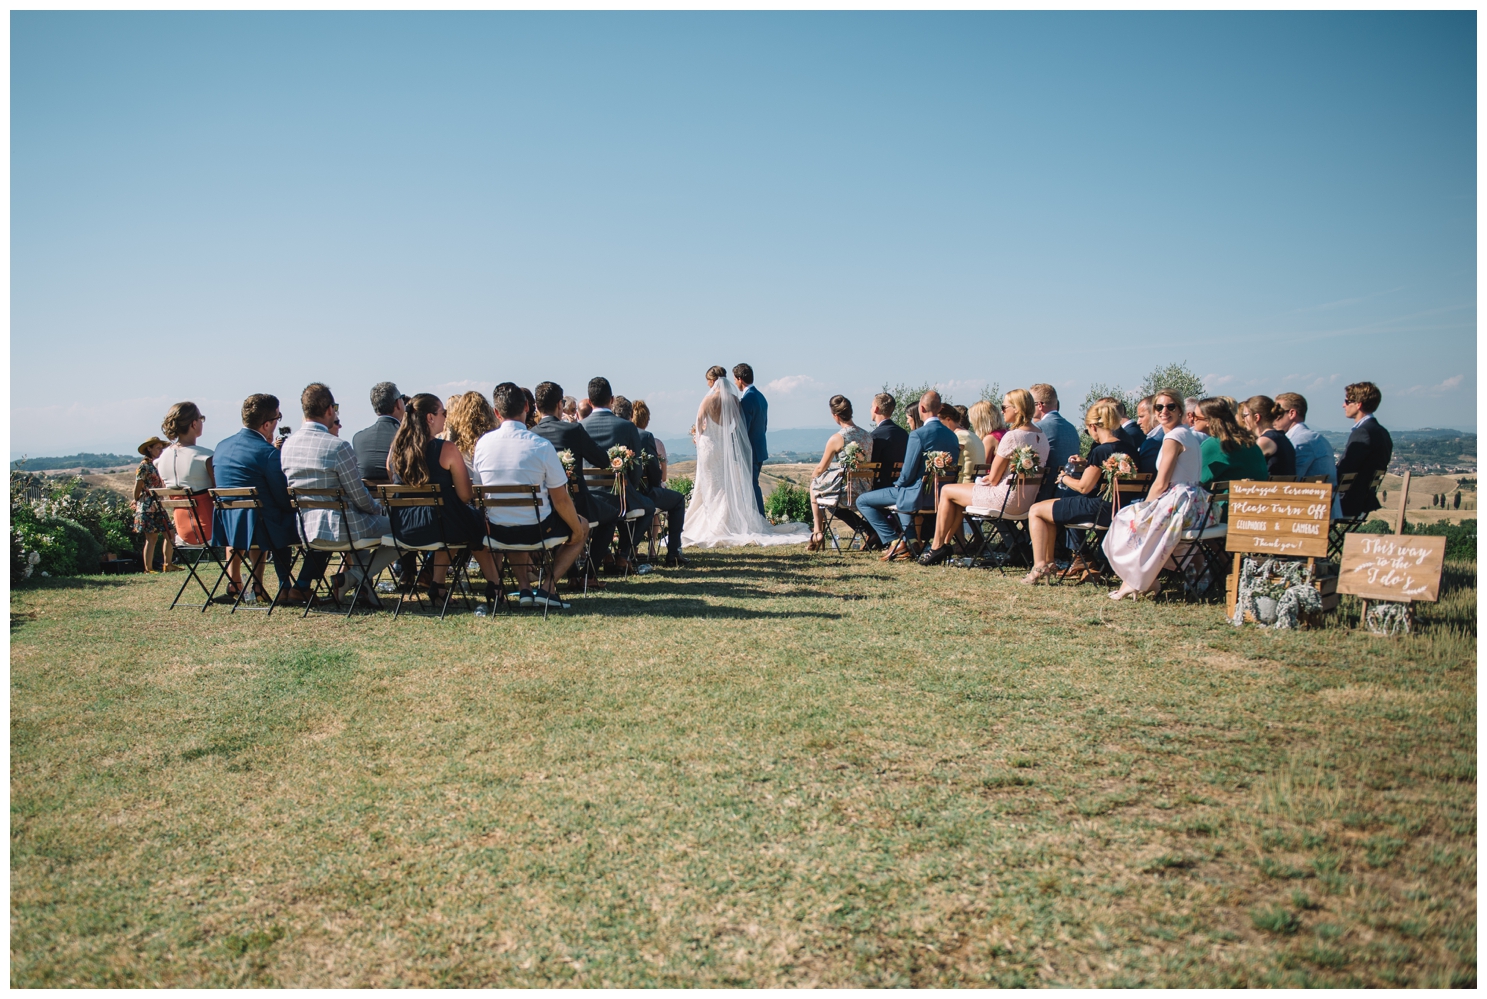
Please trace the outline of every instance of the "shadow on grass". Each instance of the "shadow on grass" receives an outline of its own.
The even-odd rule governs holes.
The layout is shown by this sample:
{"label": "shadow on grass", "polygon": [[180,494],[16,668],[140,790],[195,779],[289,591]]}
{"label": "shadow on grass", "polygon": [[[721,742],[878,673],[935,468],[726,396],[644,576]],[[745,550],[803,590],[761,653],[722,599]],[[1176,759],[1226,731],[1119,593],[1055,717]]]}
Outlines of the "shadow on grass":
{"label": "shadow on grass", "polygon": [[767,610],[715,604],[699,598],[665,598],[657,600],[643,600],[628,596],[611,594],[606,599],[598,601],[574,602],[572,609],[563,613],[569,616],[580,614],[587,616],[624,616],[753,619],[774,619],[807,618],[839,619],[842,614],[804,610]]}
{"label": "shadow on grass", "polygon": [[130,585],[132,579],[145,579],[142,574],[126,576],[77,576],[33,578],[13,587],[12,593],[19,593],[38,590],[86,590],[106,588],[116,588]]}

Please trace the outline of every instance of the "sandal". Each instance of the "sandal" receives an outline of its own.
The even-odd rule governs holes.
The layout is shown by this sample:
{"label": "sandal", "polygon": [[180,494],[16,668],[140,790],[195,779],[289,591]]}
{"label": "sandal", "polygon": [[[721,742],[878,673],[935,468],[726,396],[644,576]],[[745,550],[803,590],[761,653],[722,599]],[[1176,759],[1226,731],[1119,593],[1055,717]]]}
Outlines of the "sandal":
{"label": "sandal", "polygon": [[808,552],[820,551],[823,547],[824,539],[822,532],[813,532],[812,536],[808,545]]}
{"label": "sandal", "polygon": [[1046,563],[1039,565],[1034,565],[1033,569],[1020,581],[1025,585],[1034,585],[1041,580],[1055,572],[1056,566],[1052,563]]}

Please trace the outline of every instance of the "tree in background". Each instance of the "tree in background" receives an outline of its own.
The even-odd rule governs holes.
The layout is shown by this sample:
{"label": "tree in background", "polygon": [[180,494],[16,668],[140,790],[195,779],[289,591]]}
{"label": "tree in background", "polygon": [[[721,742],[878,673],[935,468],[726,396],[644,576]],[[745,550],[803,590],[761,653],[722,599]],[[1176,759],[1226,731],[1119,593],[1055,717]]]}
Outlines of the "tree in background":
{"label": "tree in background", "polygon": [[[896,403],[895,411],[892,420],[907,430],[907,413],[910,407],[918,404],[924,393],[932,389],[940,390],[944,403],[953,403],[954,399],[936,384],[926,383],[912,386],[901,383],[891,387],[885,383],[881,390],[894,396]],[[988,401],[1000,410],[1002,392],[998,382],[992,382],[981,389],[978,399]]]}
{"label": "tree in background", "polygon": [[1143,381],[1136,394],[1138,400],[1152,394],[1161,389],[1170,389],[1180,392],[1184,398],[1191,397],[1204,398],[1207,393],[1201,378],[1189,368],[1185,362],[1155,368]]}

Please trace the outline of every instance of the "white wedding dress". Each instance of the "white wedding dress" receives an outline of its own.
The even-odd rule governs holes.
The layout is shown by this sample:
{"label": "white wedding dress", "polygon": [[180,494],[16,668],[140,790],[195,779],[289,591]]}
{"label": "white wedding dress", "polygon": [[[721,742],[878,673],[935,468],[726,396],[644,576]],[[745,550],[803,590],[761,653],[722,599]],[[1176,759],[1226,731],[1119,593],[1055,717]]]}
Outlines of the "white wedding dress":
{"label": "white wedding dress", "polygon": [[756,507],[752,475],[752,451],[736,392],[726,378],[718,378],[699,410],[696,429],[697,464],[692,495],[687,507],[682,541],[685,547],[725,547],[729,546],[799,544],[809,539],[810,527],[803,524],[771,525]]}

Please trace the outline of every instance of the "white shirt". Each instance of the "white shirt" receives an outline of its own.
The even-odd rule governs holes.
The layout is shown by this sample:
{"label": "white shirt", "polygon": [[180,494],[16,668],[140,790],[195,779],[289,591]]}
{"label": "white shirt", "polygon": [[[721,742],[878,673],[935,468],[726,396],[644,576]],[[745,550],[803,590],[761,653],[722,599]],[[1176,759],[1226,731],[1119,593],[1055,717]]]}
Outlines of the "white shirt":
{"label": "white shirt", "polygon": [[1353,424],[1353,428],[1355,429],[1367,420],[1374,418],[1374,414],[1366,413]]}
{"label": "white shirt", "polygon": [[[474,465],[476,478],[480,485],[537,485],[543,487],[539,493],[541,508],[536,520],[545,520],[553,510],[548,491],[567,488],[567,476],[554,446],[548,441],[532,432],[519,421],[506,419],[500,426],[481,437],[474,450]],[[491,523],[504,526],[530,525],[534,523],[534,514],[526,508],[514,507],[485,508]]]}
{"label": "white shirt", "polygon": [[206,466],[213,456],[212,450],[196,445],[173,444],[165,449],[155,464],[165,487],[185,487],[197,491],[204,491],[212,486],[212,479]]}

